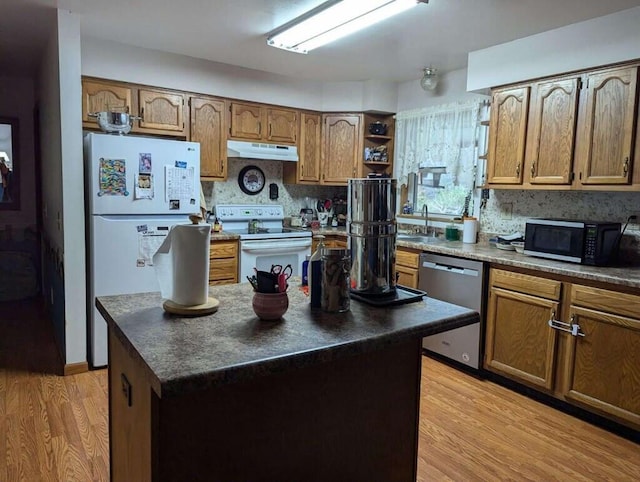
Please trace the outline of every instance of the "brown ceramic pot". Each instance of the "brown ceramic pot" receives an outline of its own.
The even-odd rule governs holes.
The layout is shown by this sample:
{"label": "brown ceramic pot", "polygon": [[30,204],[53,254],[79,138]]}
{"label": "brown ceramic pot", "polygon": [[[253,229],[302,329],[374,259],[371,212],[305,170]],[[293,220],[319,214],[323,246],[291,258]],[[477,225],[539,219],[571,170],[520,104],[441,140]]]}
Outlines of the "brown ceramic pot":
{"label": "brown ceramic pot", "polygon": [[255,313],[260,319],[270,321],[277,320],[281,318],[287,310],[289,305],[288,296],[286,292],[272,293],[267,293],[255,292],[252,302],[252,306]]}

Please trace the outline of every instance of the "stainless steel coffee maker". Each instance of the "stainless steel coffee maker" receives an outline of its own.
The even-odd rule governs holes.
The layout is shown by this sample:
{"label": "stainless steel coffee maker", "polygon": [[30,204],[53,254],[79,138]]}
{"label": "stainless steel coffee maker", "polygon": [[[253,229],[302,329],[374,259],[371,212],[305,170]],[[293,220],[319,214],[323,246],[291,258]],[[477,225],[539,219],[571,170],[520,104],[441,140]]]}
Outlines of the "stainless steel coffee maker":
{"label": "stainless steel coffee maker", "polygon": [[394,296],[396,291],[396,279],[395,260],[397,227],[395,217],[397,180],[389,178],[368,179],[350,179],[348,187],[347,231],[349,238],[352,263],[350,276],[351,280],[351,292],[364,296]]}

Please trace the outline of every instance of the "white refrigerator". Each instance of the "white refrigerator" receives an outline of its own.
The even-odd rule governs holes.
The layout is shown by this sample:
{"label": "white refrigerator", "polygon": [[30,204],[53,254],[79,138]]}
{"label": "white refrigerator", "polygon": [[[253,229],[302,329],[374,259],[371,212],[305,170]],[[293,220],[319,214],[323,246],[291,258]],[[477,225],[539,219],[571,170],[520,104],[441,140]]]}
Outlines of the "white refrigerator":
{"label": "white refrigerator", "polygon": [[157,291],[161,290],[152,265],[152,256],[167,235],[172,225],[189,223],[188,215],[199,212],[200,204],[200,147],[198,143],[130,136],[90,133],[84,137],[85,192],[87,208],[87,249],[88,271],[87,287],[88,335],[90,362],[93,367],[107,366],[107,324],[95,307],[95,297],[102,296]]}

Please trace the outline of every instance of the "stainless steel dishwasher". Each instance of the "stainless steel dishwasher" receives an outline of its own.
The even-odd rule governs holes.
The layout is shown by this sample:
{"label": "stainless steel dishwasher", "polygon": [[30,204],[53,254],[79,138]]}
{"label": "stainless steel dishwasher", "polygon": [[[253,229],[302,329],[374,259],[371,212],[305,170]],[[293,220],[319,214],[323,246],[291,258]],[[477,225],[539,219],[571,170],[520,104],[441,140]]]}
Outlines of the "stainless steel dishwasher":
{"label": "stainless steel dishwasher", "polygon": [[481,322],[423,338],[423,348],[476,369],[480,368],[481,336],[481,329],[483,325],[484,307],[484,266],[482,262],[448,256],[424,253],[420,257],[419,288],[427,292],[427,296],[433,298],[469,308],[479,312],[481,317]]}

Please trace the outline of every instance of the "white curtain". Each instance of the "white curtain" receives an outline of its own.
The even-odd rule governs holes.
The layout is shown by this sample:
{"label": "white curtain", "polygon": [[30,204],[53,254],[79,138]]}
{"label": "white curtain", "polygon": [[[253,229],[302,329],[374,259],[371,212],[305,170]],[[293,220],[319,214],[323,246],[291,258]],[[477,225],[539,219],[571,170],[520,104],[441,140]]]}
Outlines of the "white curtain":
{"label": "white curtain", "polygon": [[476,148],[479,129],[479,118],[482,101],[448,104],[423,109],[400,112],[396,116],[396,125],[394,175],[400,184],[407,184],[408,173],[417,173],[420,167],[446,166],[447,170],[442,185],[447,186],[461,186],[468,191],[473,187],[477,157]]}

